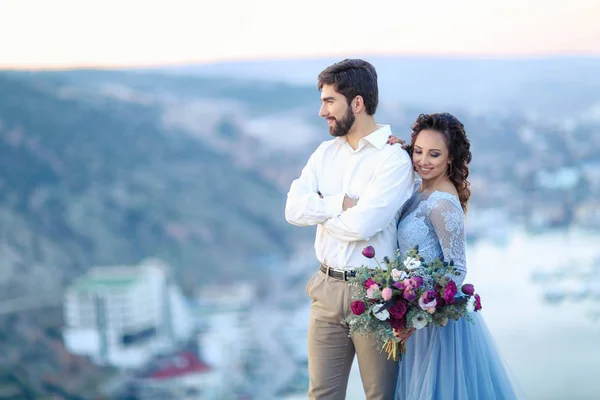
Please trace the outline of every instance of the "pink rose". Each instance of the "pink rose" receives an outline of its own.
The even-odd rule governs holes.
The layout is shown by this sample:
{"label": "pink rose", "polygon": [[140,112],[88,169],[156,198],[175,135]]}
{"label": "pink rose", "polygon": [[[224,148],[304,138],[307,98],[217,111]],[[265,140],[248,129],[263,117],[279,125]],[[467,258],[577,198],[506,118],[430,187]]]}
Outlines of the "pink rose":
{"label": "pink rose", "polygon": [[378,285],[376,284],[372,284],[367,290],[367,298],[371,299],[375,298],[380,289]]}
{"label": "pink rose", "polygon": [[351,311],[356,315],[360,315],[364,313],[365,309],[365,305],[362,301],[358,300],[351,302]]}
{"label": "pink rose", "polygon": [[419,299],[419,305],[421,309],[427,311],[431,312],[431,313],[435,311],[435,308],[437,305],[436,293],[432,291],[426,291]]}
{"label": "pink rose", "polygon": [[375,255],[375,249],[371,246],[366,246],[362,251],[362,255],[366,257],[367,258],[373,258]]}
{"label": "pink rose", "polygon": [[387,301],[391,299],[392,297],[392,289],[388,287],[387,287],[383,289],[381,293],[383,300]]}

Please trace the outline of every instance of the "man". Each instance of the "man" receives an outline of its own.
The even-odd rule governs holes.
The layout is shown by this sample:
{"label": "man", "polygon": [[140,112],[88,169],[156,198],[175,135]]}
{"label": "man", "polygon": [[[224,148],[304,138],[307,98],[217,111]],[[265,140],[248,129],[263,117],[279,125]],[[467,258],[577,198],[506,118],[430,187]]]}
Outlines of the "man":
{"label": "man", "polygon": [[376,266],[375,260],[365,258],[361,253],[364,247],[371,245],[375,248],[377,258],[394,257],[397,249],[396,229],[400,208],[412,193],[414,180],[411,160],[402,146],[390,146],[387,139],[392,135],[389,125],[378,125],[374,117],[378,104],[378,87],[376,69],[368,62],[358,59],[348,59],[330,66],[319,74],[318,81],[322,104],[319,115],[327,120],[330,134],[336,138],[322,143],[310,157],[299,178],[293,181],[289,190],[285,212],[287,222],[299,226],[317,225],[315,245],[316,255],[321,264],[316,274],[305,287],[312,301],[308,329],[309,399],[320,400],[344,399],[353,359],[357,355],[364,390],[367,400],[387,400],[393,398],[397,375],[397,362],[387,360],[387,355],[378,351],[376,339],[361,334],[350,338],[348,327],[341,322],[350,312],[352,289],[347,281],[353,270],[362,265]]}

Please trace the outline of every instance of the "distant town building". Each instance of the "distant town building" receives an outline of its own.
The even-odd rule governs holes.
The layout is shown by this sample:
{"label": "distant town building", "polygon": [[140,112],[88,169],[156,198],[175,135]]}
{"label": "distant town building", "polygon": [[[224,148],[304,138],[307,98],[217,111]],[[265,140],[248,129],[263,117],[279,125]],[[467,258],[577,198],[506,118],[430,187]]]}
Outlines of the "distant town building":
{"label": "distant town building", "polygon": [[86,274],[75,281],[66,291],[64,305],[65,325],[63,335],[66,348],[74,354],[90,356],[94,363],[122,368],[137,368],[142,366],[156,354],[168,354],[194,335],[194,322],[186,301],[180,289],[170,278],[169,266],[160,260],[148,259],[136,266],[119,266],[93,267]]}
{"label": "distant town building", "polygon": [[151,361],[135,379],[135,398],[141,400],[187,400],[206,400],[219,399],[220,392],[215,379],[215,372],[213,368],[202,361],[198,356],[197,351],[187,349],[168,356],[158,358]]}

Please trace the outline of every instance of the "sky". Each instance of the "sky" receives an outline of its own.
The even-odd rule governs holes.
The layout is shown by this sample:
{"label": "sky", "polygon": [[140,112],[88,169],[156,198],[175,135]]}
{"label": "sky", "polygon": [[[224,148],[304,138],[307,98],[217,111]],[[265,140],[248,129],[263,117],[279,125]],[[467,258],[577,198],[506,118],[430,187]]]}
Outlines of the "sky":
{"label": "sky", "polygon": [[428,0],[414,1],[390,0],[253,0],[149,0],[0,0],[0,68],[37,68],[145,66],[272,58],[301,58],[331,56],[346,54],[511,57],[564,54],[600,56],[600,0],[504,0],[500,1],[464,0]]}

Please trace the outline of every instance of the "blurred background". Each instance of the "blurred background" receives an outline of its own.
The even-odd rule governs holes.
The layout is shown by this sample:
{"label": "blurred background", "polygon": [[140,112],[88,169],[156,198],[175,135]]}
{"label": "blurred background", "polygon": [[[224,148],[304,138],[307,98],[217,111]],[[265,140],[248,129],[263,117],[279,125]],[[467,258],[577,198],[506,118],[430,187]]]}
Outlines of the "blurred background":
{"label": "blurred background", "polygon": [[[348,57],[362,57],[373,63],[379,74],[381,100],[376,118],[406,140],[418,113],[450,111],[465,123],[472,145],[471,179],[473,195],[467,219],[469,278],[482,296],[483,314],[503,356],[530,399],[595,399],[600,343],[600,15],[600,1],[428,1],[420,2],[331,0],[279,1],[68,1],[0,0],[0,399],[305,399],[308,385],[306,346],[308,307],[305,285],[317,268],[313,247],[314,229],[292,227],[283,219],[287,188],[320,142],[329,139],[326,123],[318,117],[320,102],[315,77],[327,66]],[[355,364],[346,398],[365,399]]]}

